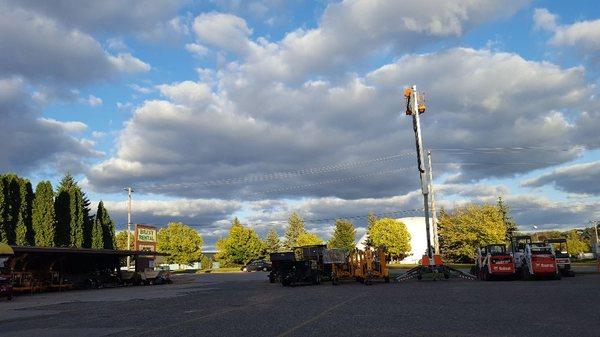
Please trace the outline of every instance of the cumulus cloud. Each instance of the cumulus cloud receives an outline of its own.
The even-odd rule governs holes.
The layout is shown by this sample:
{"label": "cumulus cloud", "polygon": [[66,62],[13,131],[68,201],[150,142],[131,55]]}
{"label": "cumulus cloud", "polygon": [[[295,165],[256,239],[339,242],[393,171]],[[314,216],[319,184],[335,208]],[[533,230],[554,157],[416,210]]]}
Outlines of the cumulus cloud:
{"label": "cumulus cloud", "polygon": [[88,140],[75,136],[88,128],[84,123],[73,121],[64,122],[53,119],[40,117],[39,107],[32,103],[30,95],[26,90],[24,81],[17,78],[0,79],[0,117],[2,121],[0,125],[0,167],[7,171],[22,172],[28,172],[33,168],[38,169],[48,167],[60,171],[82,172],[81,159],[102,157],[101,153],[93,150],[93,143]]}
{"label": "cumulus cloud", "polygon": [[32,0],[7,0],[12,6],[19,7],[52,18],[65,24],[72,28],[97,33],[128,34],[134,32],[141,32],[156,29],[159,24],[173,20],[176,16],[178,11],[188,0],[134,0],[125,2],[116,0],[102,1],[87,0],[78,2],[75,6],[71,0],[56,0],[50,5],[44,2]]}
{"label": "cumulus cloud", "polygon": [[[582,146],[592,147],[598,137],[582,137],[578,121],[581,115],[569,109],[588,106],[594,89],[586,83],[582,67],[563,69],[551,63],[528,61],[515,54],[457,48],[444,52],[406,56],[362,76],[353,75],[340,84],[323,80],[287,85],[277,81],[257,84],[252,75],[236,69],[220,72],[216,83],[187,81],[157,86],[165,100],[149,100],[140,105],[122,132],[116,155],[92,168],[89,177],[94,186],[103,189],[121,185],[126,181],[159,186],[161,192],[192,197],[215,195],[223,197],[242,196],[252,199],[277,196],[334,196],[343,198],[380,197],[409,192],[417,187],[410,120],[402,115],[403,101],[400,90],[416,78],[427,93],[429,110],[423,116],[425,145],[434,148],[436,169],[439,174],[454,173],[453,182],[475,181],[488,177],[508,177],[572,160],[580,154]],[[284,179],[257,180],[256,175],[371,159],[399,153],[404,148],[409,155],[343,170],[291,176]],[[455,149],[528,147],[533,149],[542,145],[547,150],[499,151],[443,151],[448,148]],[[244,183],[218,183],[233,178]]]}
{"label": "cumulus cloud", "polygon": [[282,40],[274,43],[260,37],[256,42],[248,39],[252,32],[243,19],[233,15],[216,13],[203,14],[196,19],[194,26],[198,39],[224,50],[236,53],[246,60],[248,70],[266,76],[287,79],[304,79],[308,76],[317,74],[322,75],[344,66],[350,66],[376,51],[389,49],[399,52],[413,51],[417,48],[439,40],[461,36],[467,31],[480,23],[509,16],[524,5],[528,1],[515,1],[501,4],[494,1],[479,0],[470,2],[458,1],[385,1],[381,2],[365,1],[346,1],[330,4],[326,9],[317,28],[311,29],[298,29],[286,34]]}
{"label": "cumulus cloud", "polygon": [[93,95],[89,95],[87,99],[84,100],[87,104],[93,107],[96,106],[100,105],[103,103],[102,99],[97,97]]}
{"label": "cumulus cloud", "polygon": [[600,161],[595,162],[571,165],[559,168],[529,180],[524,181],[521,185],[528,187],[538,187],[546,185],[551,185],[563,191],[573,193],[583,193],[587,194],[600,195],[600,184],[597,182],[600,181]]}
{"label": "cumulus cloud", "polygon": [[21,76],[33,82],[50,83],[64,85],[75,85],[93,82],[104,79],[112,78],[122,72],[130,73],[149,70],[149,66],[130,54],[121,54],[114,56],[107,53],[93,37],[79,30],[68,28],[61,23],[44,16],[18,8],[14,8],[4,4],[0,4],[0,44],[6,47],[0,55],[0,75],[9,76]]}
{"label": "cumulus cloud", "polygon": [[600,52],[600,20],[585,20],[563,25],[557,24],[558,16],[549,12],[547,9],[536,9],[533,16],[535,27],[552,32],[553,34],[549,41],[550,44],[559,47],[563,47],[574,48],[586,57],[596,60]]}

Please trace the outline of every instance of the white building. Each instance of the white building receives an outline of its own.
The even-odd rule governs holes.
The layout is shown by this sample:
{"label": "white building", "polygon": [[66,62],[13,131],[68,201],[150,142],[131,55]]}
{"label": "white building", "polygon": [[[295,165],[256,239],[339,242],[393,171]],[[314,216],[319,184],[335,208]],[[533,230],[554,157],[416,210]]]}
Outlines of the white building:
{"label": "white building", "polygon": [[[421,259],[422,255],[426,254],[427,248],[425,217],[407,217],[397,219],[405,224],[411,237],[410,243],[411,245],[411,250],[408,256],[399,263],[416,264]],[[359,249],[364,249],[367,237],[366,233],[358,242],[356,246]],[[430,235],[432,246],[433,244],[433,226],[430,229]],[[429,224],[432,224],[431,219]]]}

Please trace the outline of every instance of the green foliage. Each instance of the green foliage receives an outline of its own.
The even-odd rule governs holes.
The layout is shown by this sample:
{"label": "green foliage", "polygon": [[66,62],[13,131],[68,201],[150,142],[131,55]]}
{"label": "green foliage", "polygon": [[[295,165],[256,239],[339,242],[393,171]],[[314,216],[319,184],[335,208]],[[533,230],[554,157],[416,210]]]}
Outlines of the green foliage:
{"label": "green foliage", "polygon": [[279,252],[281,249],[281,245],[279,236],[275,228],[271,228],[268,232],[264,243],[265,254],[268,258],[269,254]]}
{"label": "green foliage", "polygon": [[247,228],[242,225],[237,218],[234,218],[228,236],[219,240],[216,244],[217,251],[216,258],[222,265],[227,266],[246,264],[252,260],[261,257],[264,249],[263,242],[255,231],[251,228]]}
{"label": "green foliage", "polygon": [[51,183],[48,181],[42,181],[38,183],[35,191],[32,209],[32,226],[34,234],[34,242],[36,246],[50,247],[54,246],[56,226],[56,222],[54,206],[54,194]]}
{"label": "green foliage", "polygon": [[296,243],[298,247],[312,245],[317,245],[322,244],[325,242],[320,238],[316,235],[316,234],[308,232],[304,232],[298,236],[297,241]]}
{"label": "green foliage", "polygon": [[33,245],[34,235],[32,227],[32,214],[31,214],[33,198],[33,193],[31,185],[27,179],[23,179],[12,173],[0,176],[1,197],[0,198],[0,241],[10,244],[25,245]]}
{"label": "green foliage", "polygon": [[9,244],[15,244],[15,239],[16,235],[15,231],[20,207],[20,195],[19,178],[14,174],[9,173],[1,176],[2,184],[3,203],[2,216],[2,232],[0,233],[2,242]]}
{"label": "green foliage", "polygon": [[16,245],[27,246],[34,244],[34,237],[32,227],[32,211],[33,193],[31,183],[25,179],[19,179],[19,191],[20,199],[19,210],[15,232],[15,241]]}
{"label": "green foliage", "polygon": [[368,234],[374,247],[385,246],[389,254],[395,259],[403,260],[411,250],[410,240],[411,238],[410,234],[407,229],[405,224],[395,219],[387,218],[381,218],[383,219],[376,220],[370,228]]}
{"label": "green foliage", "polygon": [[114,240],[116,249],[121,250],[134,250],[133,233],[131,233],[130,242],[129,248],[127,248],[127,230],[122,230],[124,231],[120,231],[115,235]]}
{"label": "green foliage", "polygon": [[211,269],[212,267],[213,260],[207,256],[205,255],[203,255],[200,262],[200,268],[204,270]]}
{"label": "green foliage", "polygon": [[288,226],[285,233],[284,238],[284,248],[290,252],[294,247],[298,246],[297,242],[298,238],[301,234],[305,233],[305,229],[304,220],[294,211],[290,216],[288,220]]}
{"label": "green foliage", "polygon": [[468,205],[468,206],[456,209],[451,213],[441,212],[438,223],[439,229],[440,248],[446,259],[453,262],[472,262],[477,248],[490,244],[501,243],[506,239],[506,228],[502,212],[494,205]]}
{"label": "green foliage", "polygon": [[91,227],[93,222],[90,215],[89,202],[84,193],[69,173],[67,173],[60,182],[55,203],[55,209],[57,221],[56,242],[56,246],[85,247],[91,247]]}
{"label": "green foliage", "polygon": [[377,220],[377,219],[376,215],[372,212],[369,212],[367,218],[367,228],[366,245],[371,246],[373,245],[372,241],[369,235],[370,230]]}
{"label": "green foliage", "polygon": [[332,237],[329,242],[329,247],[334,248],[341,248],[350,251],[355,248],[355,239],[356,231],[352,222],[348,220],[342,219],[337,219],[335,223],[335,229]]}
{"label": "green foliage", "polygon": [[165,259],[167,263],[172,263],[189,265],[200,260],[202,256],[202,248],[203,240],[197,231],[190,227],[180,222],[170,222],[166,228],[162,228],[158,231],[157,238],[157,251],[169,254]]}
{"label": "green foliage", "polygon": [[99,201],[98,207],[95,218],[93,222],[92,231],[92,248],[101,249],[101,248],[110,249],[114,249],[114,226],[113,222],[104,206],[103,202]]}
{"label": "green foliage", "polygon": [[8,243],[8,232],[10,229],[8,225],[8,202],[5,197],[5,193],[6,189],[5,180],[2,175],[0,178],[0,243]]}
{"label": "green foliage", "polygon": [[510,211],[507,205],[503,201],[501,197],[498,197],[498,202],[497,206],[502,215],[505,227],[506,233],[505,238],[505,242],[508,244],[511,240],[511,236],[517,234],[518,227],[516,223],[513,219],[509,214]]}
{"label": "green foliage", "polygon": [[92,243],[91,248],[98,249],[102,249],[104,244],[103,236],[102,225],[98,219],[96,219],[93,224],[92,231]]}
{"label": "green foliage", "polygon": [[583,239],[575,230],[573,230],[566,233],[567,244],[568,248],[568,253],[571,255],[578,255],[581,253],[590,252],[591,248],[588,242]]}

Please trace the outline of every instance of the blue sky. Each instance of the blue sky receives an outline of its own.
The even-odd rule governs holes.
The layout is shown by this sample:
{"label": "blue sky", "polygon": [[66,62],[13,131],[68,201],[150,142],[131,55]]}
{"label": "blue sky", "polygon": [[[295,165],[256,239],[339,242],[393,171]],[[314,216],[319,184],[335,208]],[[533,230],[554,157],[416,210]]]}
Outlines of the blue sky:
{"label": "blue sky", "polygon": [[[423,117],[425,144],[433,149],[439,203],[448,209],[470,202],[493,202],[501,195],[516,211],[514,216],[522,226],[538,225],[542,228],[574,228],[598,217],[599,141],[595,131],[600,122],[597,82],[600,47],[600,11],[593,1],[512,1],[501,4],[494,1],[314,1],[143,1],[78,4],[60,1],[51,7],[39,2],[1,0],[0,42],[11,52],[0,58],[0,109],[5,139],[1,146],[3,170],[16,172],[36,182],[47,178],[55,184],[66,171],[74,173],[92,201],[105,200],[118,225],[125,223],[123,186],[136,187],[134,212],[136,221],[163,225],[170,221],[182,221],[195,226],[205,236],[208,247],[227,230],[229,220],[236,215],[263,234],[271,226],[281,229],[290,211],[297,211],[307,219],[335,218],[416,208],[420,203],[409,119],[402,115],[401,87],[415,83],[425,92],[429,109]],[[327,238],[331,224],[308,223],[309,229]]]}

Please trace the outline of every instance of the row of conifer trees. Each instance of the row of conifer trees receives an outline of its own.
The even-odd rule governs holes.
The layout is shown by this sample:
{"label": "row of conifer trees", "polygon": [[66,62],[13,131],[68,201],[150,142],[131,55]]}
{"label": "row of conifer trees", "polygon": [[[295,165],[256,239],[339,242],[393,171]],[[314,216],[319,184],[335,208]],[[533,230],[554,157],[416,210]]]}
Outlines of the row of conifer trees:
{"label": "row of conifer trees", "polygon": [[102,201],[99,202],[96,213],[92,215],[89,200],[70,174],[65,174],[55,192],[49,181],[42,181],[38,183],[34,193],[30,181],[11,173],[0,175],[0,241],[11,245],[55,247],[100,248],[114,249],[114,225]]}

